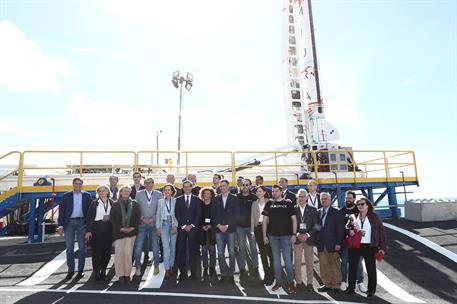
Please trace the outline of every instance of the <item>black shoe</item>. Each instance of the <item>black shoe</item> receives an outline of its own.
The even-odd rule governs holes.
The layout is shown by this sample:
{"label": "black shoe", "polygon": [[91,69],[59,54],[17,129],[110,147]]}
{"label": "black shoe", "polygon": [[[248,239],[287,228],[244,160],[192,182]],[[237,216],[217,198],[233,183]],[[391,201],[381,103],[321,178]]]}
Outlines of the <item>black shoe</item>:
{"label": "black shoe", "polygon": [[124,283],[125,278],[126,277],[122,276],[120,278],[119,276],[118,282],[120,283]]}
{"label": "black shoe", "polygon": [[310,292],[314,291],[313,285],[311,284],[307,284],[305,288],[306,291],[310,291]]}
{"label": "black shoe", "polygon": [[341,290],[338,288],[333,288],[331,291],[334,293],[339,293]]}
{"label": "black shoe", "polygon": [[349,295],[354,295],[355,293],[355,291],[353,290],[347,289],[348,290],[344,291],[344,294]]}
{"label": "black shoe", "polygon": [[209,275],[212,276],[217,276],[217,274],[215,268],[216,267],[210,267],[209,270]]}
{"label": "black shoe", "polygon": [[179,282],[180,281],[183,281],[187,279],[187,277],[188,277],[186,273],[182,272],[178,277]]}
{"label": "black shoe", "polygon": [[104,281],[108,280],[107,279],[106,275],[106,271],[105,269],[101,271],[100,274],[100,279]]}
{"label": "black shoe", "polygon": [[327,287],[327,286],[324,285],[320,287],[317,289],[319,292],[327,292],[332,291],[332,289]]}
{"label": "black shoe", "polygon": [[367,297],[368,298],[372,298],[376,295],[372,292],[368,292]]}
{"label": "black shoe", "polygon": [[234,276],[232,275],[233,276],[228,276],[228,282],[230,283],[234,283]]}
{"label": "black shoe", "polygon": [[83,278],[85,274],[84,271],[78,271],[78,272],[75,278],[78,279],[79,279]]}
{"label": "black shoe", "polygon": [[100,273],[96,272],[98,273],[95,273],[94,279],[96,280],[94,281],[100,281],[101,280],[101,276]]}
{"label": "black shoe", "polygon": [[271,286],[273,284],[274,280],[274,278],[269,277],[265,277],[265,279],[263,281],[266,286]]}
{"label": "black shoe", "polygon": [[219,279],[219,283],[223,284],[223,283],[227,282],[228,278],[227,280],[228,277],[221,275],[221,278]]}
{"label": "black shoe", "polygon": [[203,273],[203,277],[207,277],[209,275],[208,268],[204,268]]}
{"label": "black shoe", "polygon": [[72,272],[68,272],[66,278],[65,276],[65,281],[66,281],[70,280],[73,276],[74,275],[74,271],[70,271]]}
{"label": "black shoe", "polygon": [[128,276],[124,276],[124,278],[123,282],[126,284],[130,282],[130,277]]}
{"label": "black shoe", "polygon": [[259,273],[258,268],[254,268],[250,273],[250,276],[256,278],[260,278],[260,274]]}
{"label": "black shoe", "polygon": [[243,279],[248,277],[248,274],[246,270],[245,269],[241,269],[239,270],[240,274],[240,279]]}

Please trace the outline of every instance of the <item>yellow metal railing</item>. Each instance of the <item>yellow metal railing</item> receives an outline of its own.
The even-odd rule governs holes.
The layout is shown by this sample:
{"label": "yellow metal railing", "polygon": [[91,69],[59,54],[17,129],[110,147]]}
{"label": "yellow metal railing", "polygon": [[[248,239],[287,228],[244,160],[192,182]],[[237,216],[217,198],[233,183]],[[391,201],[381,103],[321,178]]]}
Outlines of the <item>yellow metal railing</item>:
{"label": "yellow metal railing", "polygon": [[[267,184],[277,182],[281,176],[294,176],[297,180],[290,183],[302,184],[308,181],[301,179],[302,172],[311,173],[313,178],[321,182],[356,182],[369,179],[385,181],[400,179],[399,173],[403,172],[402,177],[411,180],[418,180],[415,155],[414,151],[384,150],[347,150],[315,151],[210,151],[179,151],[181,155],[181,164],[174,164],[178,151],[44,151],[12,151],[0,157],[0,162],[16,157],[16,163],[10,166],[14,169],[0,177],[0,183],[17,178],[16,186],[19,192],[23,189],[25,176],[76,175],[82,177],[95,173],[128,174],[137,171],[153,174],[175,173],[181,175],[187,175],[191,173],[204,175],[219,173],[230,176],[231,182],[235,184],[237,175],[253,178],[257,175],[269,176]],[[166,163],[155,158],[156,165],[153,160],[155,155],[160,155],[161,159],[169,159]],[[344,155],[344,160],[338,158],[334,155]],[[330,160],[330,155],[335,156],[335,160]],[[323,158],[327,158],[330,162],[325,162]],[[341,166],[347,170],[340,170]]]}

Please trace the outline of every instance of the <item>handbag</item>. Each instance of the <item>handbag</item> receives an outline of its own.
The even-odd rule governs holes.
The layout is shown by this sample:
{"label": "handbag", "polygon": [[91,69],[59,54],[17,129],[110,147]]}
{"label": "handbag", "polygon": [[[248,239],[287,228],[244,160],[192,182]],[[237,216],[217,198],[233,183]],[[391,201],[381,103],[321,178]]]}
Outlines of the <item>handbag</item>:
{"label": "handbag", "polygon": [[345,240],[344,239],[344,244],[346,248],[355,249],[359,249],[362,237],[362,232],[358,230],[352,230],[356,233],[352,236],[348,234],[347,233]]}
{"label": "handbag", "polygon": [[382,261],[383,260],[385,255],[384,254],[382,251],[378,251],[374,254],[374,258],[379,261]]}

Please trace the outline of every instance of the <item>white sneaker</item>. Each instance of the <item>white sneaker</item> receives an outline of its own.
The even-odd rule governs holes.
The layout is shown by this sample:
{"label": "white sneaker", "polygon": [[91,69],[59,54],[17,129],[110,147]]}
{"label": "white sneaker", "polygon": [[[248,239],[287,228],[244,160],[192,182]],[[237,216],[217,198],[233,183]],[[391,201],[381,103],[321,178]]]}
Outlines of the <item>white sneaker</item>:
{"label": "white sneaker", "polygon": [[343,281],[342,280],[340,287],[341,291],[346,291],[348,286],[347,287],[347,283]]}
{"label": "white sneaker", "polygon": [[359,283],[358,282],[357,286],[360,292],[364,293],[368,293],[366,292],[368,291],[366,286],[365,286],[363,282]]}
{"label": "white sneaker", "polygon": [[159,270],[159,266],[154,266],[154,270],[153,273],[154,275],[158,275],[160,271]]}
{"label": "white sneaker", "polygon": [[141,276],[141,267],[136,267],[135,274],[133,275],[137,276]]}

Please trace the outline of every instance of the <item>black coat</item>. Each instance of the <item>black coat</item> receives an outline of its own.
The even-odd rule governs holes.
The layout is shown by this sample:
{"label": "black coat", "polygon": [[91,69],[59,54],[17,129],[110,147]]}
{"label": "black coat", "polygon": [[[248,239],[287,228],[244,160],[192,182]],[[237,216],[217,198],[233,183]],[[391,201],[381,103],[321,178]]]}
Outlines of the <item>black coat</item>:
{"label": "black coat", "polygon": [[[311,236],[305,241],[309,245],[314,245],[315,234],[316,232],[315,227],[318,222],[318,214],[317,209],[306,204],[303,218],[302,219],[301,212],[299,205],[297,203],[297,206],[295,207],[297,219],[297,232],[301,234],[303,234],[307,233]],[[300,229],[300,224],[305,222],[306,226],[306,230],[304,230]],[[297,241],[296,244],[299,244],[300,242],[297,237]]]}
{"label": "black coat", "polygon": [[[130,196],[132,199],[136,199],[135,198],[137,192],[134,184],[133,186],[132,184],[131,189],[132,189],[131,192]],[[145,186],[144,185],[140,185],[140,190],[146,189],[145,188]]]}
{"label": "black coat", "polygon": [[214,202],[210,202],[212,203],[206,206],[203,202],[202,205],[202,214],[200,223],[200,227],[202,227],[206,225],[208,225],[205,220],[207,218],[211,219],[209,225],[213,226],[212,227],[212,228],[205,232],[202,228],[200,234],[201,235],[200,240],[200,245],[215,245],[216,243],[215,232],[217,228],[215,226],[214,220],[212,219],[211,212]]}
{"label": "black coat", "polygon": [[297,198],[295,193],[291,192],[291,191],[286,189],[283,193],[283,198],[287,200],[287,199],[291,201],[293,204],[294,206],[297,202]]}
{"label": "black coat", "polygon": [[[98,207],[99,203],[98,199],[94,199],[89,207],[86,218],[86,231],[88,232],[92,232],[93,230],[93,226],[94,220],[96,216],[96,211]],[[111,209],[112,208],[113,202],[111,199],[108,199]],[[108,220],[107,224],[111,225],[109,221]]]}

